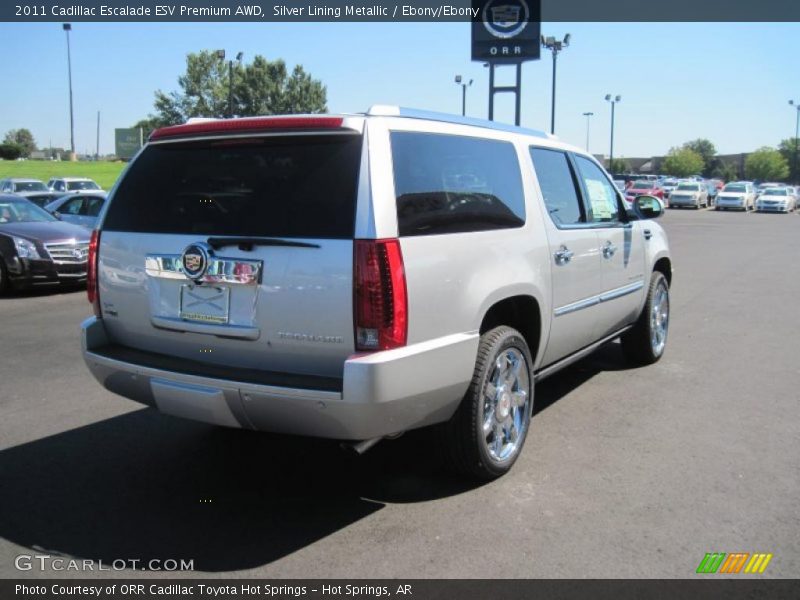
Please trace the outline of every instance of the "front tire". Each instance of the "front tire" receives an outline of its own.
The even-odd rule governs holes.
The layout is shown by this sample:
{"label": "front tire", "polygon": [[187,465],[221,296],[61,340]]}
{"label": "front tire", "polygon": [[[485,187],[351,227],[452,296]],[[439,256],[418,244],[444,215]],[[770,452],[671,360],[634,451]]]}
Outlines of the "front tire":
{"label": "front tire", "polygon": [[533,362],[530,351],[522,335],[512,327],[500,326],[481,335],[474,373],[469,388],[455,414],[444,426],[445,455],[454,470],[480,480],[496,479],[509,471],[518,458],[527,437],[533,406]]}
{"label": "front tire", "polygon": [[629,363],[640,366],[652,364],[658,361],[662,356],[666,345],[670,316],[669,285],[665,276],[659,272],[654,272],[651,276],[646,303],[640,316],[633,328],[629,330],[621,336],[622,348],[624,354]]}

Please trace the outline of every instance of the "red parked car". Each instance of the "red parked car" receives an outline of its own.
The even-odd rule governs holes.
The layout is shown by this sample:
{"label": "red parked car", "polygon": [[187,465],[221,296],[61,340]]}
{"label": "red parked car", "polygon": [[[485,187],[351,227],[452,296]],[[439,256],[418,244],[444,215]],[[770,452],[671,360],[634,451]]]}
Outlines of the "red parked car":
{"label": "red parked car", "polygon": [[630,203],[638,196],[645,195],[655,196],[664,201],[664,191],[654,181],[640,180],[638,181],[634,181],[632,185],[625,190],[625,200]]}

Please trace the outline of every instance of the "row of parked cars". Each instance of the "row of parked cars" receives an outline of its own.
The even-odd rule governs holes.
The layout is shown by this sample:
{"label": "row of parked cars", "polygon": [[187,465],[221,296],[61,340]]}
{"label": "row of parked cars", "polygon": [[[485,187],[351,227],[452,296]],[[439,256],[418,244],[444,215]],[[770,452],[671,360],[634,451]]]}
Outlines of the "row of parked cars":
{"label": "row of parked cars", "polygon": [[62,177],[51,179],[47,184],[36,179],[10,178],[0,180],[0,293],[12,286],[28,286],[40,284],[66,283],[81,284],[86,281],[88,269],[88,256],[90,236],[107,195],[97,183],[87,178]]}
{"label": "row of parked cars", "polygon": [[732,210],[788,213],[795,210],[800,196],[800,188],[776,182],[765,182],[757,185],[750,181],[737,181],[726,183],[716,179],[706,180],[699,178],[681,180],[666,178],[623,179],[615,178],[615,183],[624,194],[627,202],[631,202],[638,196],[645,195],[659,197],[669,208],[688,207],[695,209],[713,207],[717,210]]}

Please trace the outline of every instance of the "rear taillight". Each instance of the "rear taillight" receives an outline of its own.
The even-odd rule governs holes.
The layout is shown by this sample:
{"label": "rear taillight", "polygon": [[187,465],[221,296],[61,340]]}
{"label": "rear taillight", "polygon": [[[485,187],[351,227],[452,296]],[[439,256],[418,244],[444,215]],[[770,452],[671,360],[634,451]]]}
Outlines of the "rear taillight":
{"label": "rear taillight", "polygon": [[97,317],[101,317],[98,283],[98,254],[100,238],[100,231],[96,229],[92,231],[89,245],[87,281],[87,294],[89,302],[93,304],[94,313]]}
{"label": "rear taillight", "polygon": [[406,345],[408,319],[406,282],[402,255],[399,240],[395,239],[386,240],[355,240],[354,317],[355,321],[356,349],[369,351],[391,349]]}

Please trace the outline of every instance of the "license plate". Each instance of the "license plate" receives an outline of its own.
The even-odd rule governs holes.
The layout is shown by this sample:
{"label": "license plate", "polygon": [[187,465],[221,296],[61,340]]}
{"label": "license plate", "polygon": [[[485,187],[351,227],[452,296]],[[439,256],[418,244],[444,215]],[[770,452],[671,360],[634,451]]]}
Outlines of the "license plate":
{"label": "license plate", "polygon": [[185,320],[218,324],[228,323],[229,313],[229,304],[230,288],[210,286],[194,286],[186,284],[181,286],[180,299],[180,317]]}

